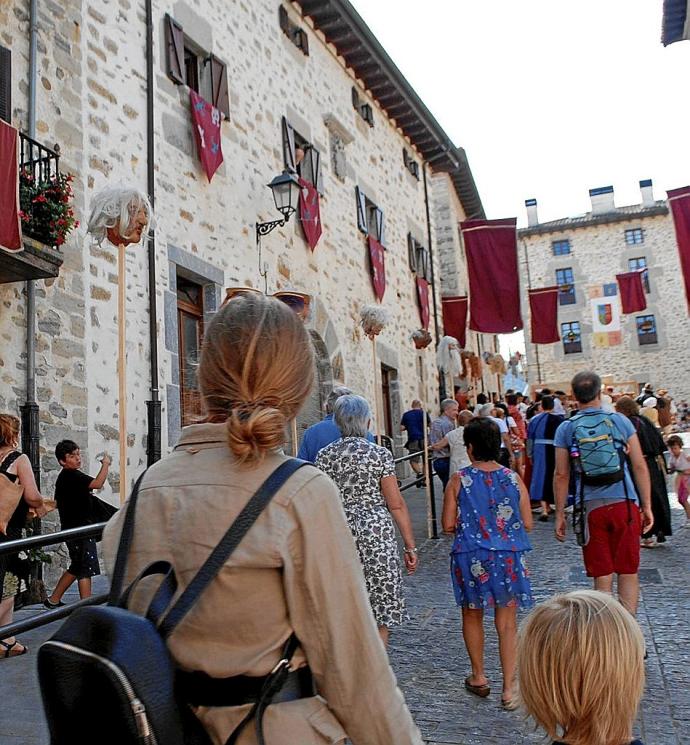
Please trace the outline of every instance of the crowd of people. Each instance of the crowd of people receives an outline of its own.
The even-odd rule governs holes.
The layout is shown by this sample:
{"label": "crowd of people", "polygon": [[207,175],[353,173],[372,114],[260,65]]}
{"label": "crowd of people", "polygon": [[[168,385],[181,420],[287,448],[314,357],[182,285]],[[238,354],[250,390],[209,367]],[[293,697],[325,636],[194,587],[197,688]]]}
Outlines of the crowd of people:
{"label": "crowd of people", "polygon": [[[424,443],[444,490],[442,526],[450,536],[449,595],[458,604],[470,671],[463,684],[467,693],[484,699],[492,693],[484,662],[484,615],[493,611],[502,672],[500,706],[511,711],[521,705],[555,742],[577,745],[633,745],[632,729],[644,682],[644,644],[636,620],[640,547],[662,544],[671,533],[664,455],[677,475],[676,489],[689,517],[690,463],[674,430],[674,415],[682,431],[682,415],[664,391],[643,390],[641,397],[608,391],[594,372],[578,373],[569,392],[541,390],[532,401],[510,390],[502,400],[445,399],[432,422],[418,400],[401,418],[415,477],[424,480]],[[422,741],[385,654],[390,632],[406,622],[403,571],[414,573],[420,564],[414,532],[391,452],[373,440],[369,402],[340,386],[329,395],[325,419],[306,430],[298,455],[313,465],[301,467],[276,492],[230,559],[226,561],[167,641],[176,665],[205,681],[188,702],[214,742],[287,744],[302,743],[393,743],[421,745]],[[289,458],[282,449],[286,428],[307,399],[313,380],[313,353],[305,325],[291,309],[271,298],[251,294],[233,299],[221,308],[206,330],[198,377],[207,418],[185,429],[173,452],[149,469],[142,480],[125,576],[130,583],[153,562],[169,561],[183,591],[253,495]],[[565,540],[568,509],[593,589],[564,593],[534,608],[528,559],[533,520],[554,521],[555,539]],[[26,457],[18,452],[18,420],[0,416],[0,473],[23,486],[23,495],[5,535],[11,539],[30,509],[45,509]],[[87,579],[99,570],[92,545],[84,541],[46,604],[55,608],[73,580],[88,594]],[[96,478],[81,473],[78,447],[62,442],[57,455],[72,492],[89,493],[103,484],[109,463],[105,458]],[[111,575],[126,512],[120,510],[105,527],[102,553]],[[129,607],[143,614],[157,590],[144,582],[129,597]],[[5,591],[12,568],[3,560],[0,624],[12,618]],[[297,638],[282,686],[272,684],[291,639]],[[5,658],[27,652],[16,639],[4,639]],[[259,709],[256,730],[244,726]],[[518,630],[518,609],[530,611]]]}

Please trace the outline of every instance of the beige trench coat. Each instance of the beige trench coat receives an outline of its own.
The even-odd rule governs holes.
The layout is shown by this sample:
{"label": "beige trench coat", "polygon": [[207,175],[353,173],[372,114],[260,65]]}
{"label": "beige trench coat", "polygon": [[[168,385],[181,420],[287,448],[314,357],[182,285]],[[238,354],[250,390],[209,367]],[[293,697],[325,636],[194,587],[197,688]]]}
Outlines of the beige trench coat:
{"label": "beige trench coat", "polygon": [[[354,745],[421,745],[422,741],[395,680],[370,609],[361,567],[335,485],[315,467],[307,466],[299,470],[277,494],[226,564],[170,638],[169,649],[182,669],[203,671],[214,677],[267,675],[279,659],[282,647],[294,629],[301,643],[292,664],[310,664],[320,696],[269,706],[263,721],[267,745],[319,745],[343,742],[348,736]],[[224,424],[206,424],[187,427],[173,453],[150,469],[143,481],[137,506],[133,545],[127,566],[127,582],[154,560],[171,561],[182,591],[261,483],[287,456],[272,452],[259,467],[241,467],[226,445]],[[197,712],[216,744],[222,745],[250,707],[200,708]],[[109,573],[112,569],[124,513],[122,509],[106,526],[102,548]],[[144,585],[132,600],[132,609],[142,613],[152,589]],[[254,727],[247,727],[239,741],[241,745],[255,744]]]}

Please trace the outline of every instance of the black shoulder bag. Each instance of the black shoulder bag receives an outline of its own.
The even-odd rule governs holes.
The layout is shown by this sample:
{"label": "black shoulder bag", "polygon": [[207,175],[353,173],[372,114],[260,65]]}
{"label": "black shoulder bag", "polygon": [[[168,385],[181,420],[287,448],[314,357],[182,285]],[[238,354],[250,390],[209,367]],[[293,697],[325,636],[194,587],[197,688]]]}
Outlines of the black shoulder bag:
{"label": "black shoulder bag", "polygon": [[[107,606],[88,606],[77,609],[38,651],[38,671],[43,703],[53,745],[171,745],[210,745],[211,740],[190,707],[194,702],[188,699],[179,678],[187,674],[213,680],[201,673],[180,673],[166,647],[166,640],[220,570],[275,494],[293,473],[307,463],[292,458],[279,466],[259,488],[175,603],[170,607],[178,584],[172,565],[166,561],[158,561],[145,568],[126,590],[122,592],[126,564],[132,541],[136,503],[143,473],[136,482],[126,512],[113,574],[109,600]],[[288,678],[298,673],[289,672],[289,658],[280,662],[274,674],[261,678],[263,695],[256,699],[251,715],[257,715],[257,731],[261,730],[261,714]],[[163,578],[144,617],[127,610],[127,601],[142,578],[159,574]],[[298,643],[293,634],[284,652],[291,657]]]}

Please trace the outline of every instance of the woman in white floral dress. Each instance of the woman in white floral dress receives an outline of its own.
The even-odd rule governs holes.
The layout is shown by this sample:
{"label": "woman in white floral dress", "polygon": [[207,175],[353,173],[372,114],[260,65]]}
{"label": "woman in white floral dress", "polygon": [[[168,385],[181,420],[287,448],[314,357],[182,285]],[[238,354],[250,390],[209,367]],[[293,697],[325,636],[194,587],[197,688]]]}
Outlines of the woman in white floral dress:
{"label": "woman in white floral dress", "polygon": [[342,438],[320,450],[316,459],[316,465],[329,475],[339,488],[345,512],[361,561],[372,610],[383,641],[387,645],[389,629],[400,624],[406,619],[399,552],[396,540],[394,522],[398,526],[404,542],[404,563],[409,574],[417,568],[417,554],[412,527],[406,504],[399,490],[392,454],[386,449],[366,440],[370,419],[370,410],[365,398],[347,394],[336,401],[334,409],[334,419],[342,434]]}

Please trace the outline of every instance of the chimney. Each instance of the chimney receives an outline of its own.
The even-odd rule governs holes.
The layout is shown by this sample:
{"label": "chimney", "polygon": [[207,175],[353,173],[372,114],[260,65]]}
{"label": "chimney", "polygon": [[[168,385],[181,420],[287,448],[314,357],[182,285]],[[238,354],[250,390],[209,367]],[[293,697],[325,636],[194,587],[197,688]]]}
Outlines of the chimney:
{"label": "chimney", "polygon": [[527,213],[528,225],[530,227],[539,224],[538,216],[537,211],[537,199],[532,198],[525,200],[525,205]]}
{"label": "chimney", "polygon": [[589,191],[592,207],[592,214],[602,214],[615,210],[613,185],[591,189]]}
{"label": "chimney", "polygon": [[639,183],[641,194],[643,207],[650,207],[655,206],[655,201],[653,193],[653,187],[651,178],[646,180],[641,180]]}

